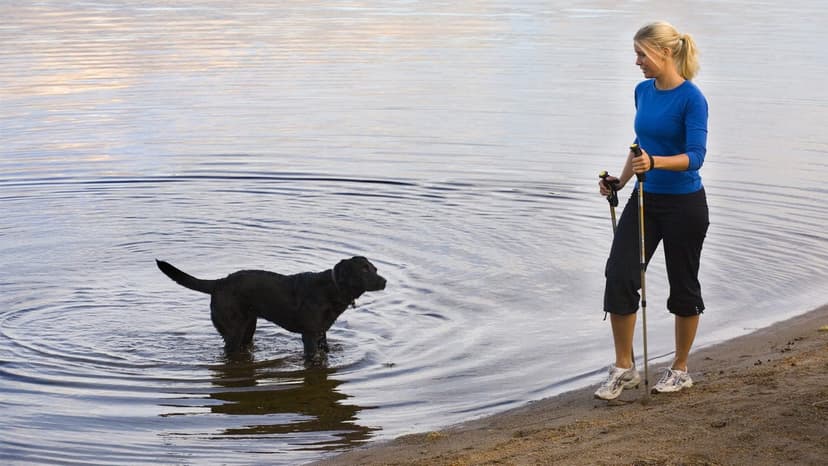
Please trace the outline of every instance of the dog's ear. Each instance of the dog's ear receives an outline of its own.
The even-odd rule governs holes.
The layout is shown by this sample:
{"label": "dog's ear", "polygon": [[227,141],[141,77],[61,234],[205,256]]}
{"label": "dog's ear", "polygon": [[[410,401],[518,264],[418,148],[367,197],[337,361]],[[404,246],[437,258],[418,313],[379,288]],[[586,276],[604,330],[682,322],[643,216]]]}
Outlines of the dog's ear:
{"label": "dog's ear", "polygon": [[336,275],[337,279],[341,280],[346,283],[353,280],[358,274],[360,270],[365,264],[364,259],[359,256],[355,256],[350,258],[340,260],[334,267],[334,271]]}
{"label": "dog's ear", "polygon": [[359,256],[355,256],[348,259],[341,260],[335,267],[336,277],[344,287],[352,291],[360,288],[361,281],[360,277],[362,273],[361,271],[365,265],[364,259]]}

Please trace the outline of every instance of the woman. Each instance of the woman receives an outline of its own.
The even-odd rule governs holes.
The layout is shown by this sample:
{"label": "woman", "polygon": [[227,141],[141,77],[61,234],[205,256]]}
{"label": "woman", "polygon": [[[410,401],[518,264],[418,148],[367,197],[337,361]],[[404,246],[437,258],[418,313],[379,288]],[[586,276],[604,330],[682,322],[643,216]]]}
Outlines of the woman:
{"label": "woman", "polygon": [[[635,87],[635,141],[643,154],[637,157],[631,150],[619,178],[610,177],[600,183],[601,195],[610,194],[608,182],[620,190],[636,174],[647,173],[644,185],[645,255],[647,263],[662,240],[670,290],[666,308],[675,315],[675,359],[652,389],[653,393],[675,392],[693,385],[687,367],[687,359],[696,334],[700,315],[704,309],[698,275],[702,246],[708,227],[708,211],[705,194],[699,172],[706,154],[708,107],[704,95],[691,81],[698,69],[697,48],[691,36],[680,33],[667,22],[657,22],[642,27],[633,38],[636,61],[646,79]],[[638,221],[638,188],[637,184],[620,218],[605,270],[606,279],[604,310],[610,314],[616,361],[610,366],[608,378],[595,393],[596,398],[608,400],[617,398],[624,389],[636,387],[641,380],[632,358],[633,337],[640,296],[640,261]]]}

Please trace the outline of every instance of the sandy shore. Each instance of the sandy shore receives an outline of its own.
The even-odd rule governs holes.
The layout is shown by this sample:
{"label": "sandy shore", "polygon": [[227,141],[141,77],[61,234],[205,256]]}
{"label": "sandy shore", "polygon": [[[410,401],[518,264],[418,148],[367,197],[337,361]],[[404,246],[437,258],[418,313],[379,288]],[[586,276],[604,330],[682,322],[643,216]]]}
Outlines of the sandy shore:
{"label": "sandy shore", "polygon": [[[693,352],[691,371],[695,384],[694,388],[672,395],[653,395],[647,404],[641,402],[643,389],[625,392],[619,401],[609,403],[593,400],[591,387],[532,403],[511,411],[438,431],[401,437],[392,441],[355,450],[317,463],[321,465],[424,465],[541,464],[720,465],[828,465],[828,305],[760,331]],[[651,367],[651,380],[658,372]]]}

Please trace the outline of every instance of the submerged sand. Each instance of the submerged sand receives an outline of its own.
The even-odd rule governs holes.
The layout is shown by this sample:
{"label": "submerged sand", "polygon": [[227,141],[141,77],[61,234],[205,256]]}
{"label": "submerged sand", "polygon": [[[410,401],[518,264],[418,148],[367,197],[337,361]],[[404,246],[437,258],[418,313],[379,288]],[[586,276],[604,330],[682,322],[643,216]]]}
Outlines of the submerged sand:
{"label": "submerged sand", "polygon": [[[401,437],[391,441],[355,450],[316,463],[322,465],[569,465],[608,465],[612,464],[647,465],[828,465],[828,306],[823,306],[806,314],[738,338],[692,353],[694,387],[676,394],[651,396],[646,404],[642,402],[644,389],[626,391],[618,401],[608,403],[593,399],[594,386],[532,403],[520,408],[439,431]],[[651,380],[656,372],[651,366]]]}

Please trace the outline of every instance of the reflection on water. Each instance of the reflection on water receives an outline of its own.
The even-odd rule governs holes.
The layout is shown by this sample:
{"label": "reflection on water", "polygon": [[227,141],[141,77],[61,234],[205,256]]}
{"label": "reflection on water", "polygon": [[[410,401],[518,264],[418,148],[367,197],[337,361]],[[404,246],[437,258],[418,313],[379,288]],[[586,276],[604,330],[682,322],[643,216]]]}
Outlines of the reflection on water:
{"label": "reflection on water", "polygon": [[[337,370],[320,367],[296,371],[285,371],[280,369],[279,361],[269,361],[256,364],[251,357],[238,356],[224,364],[210,367],[214,377],[212,381],[215,385],[229,390],[210,393],[210,399],[223,402],[216,405],[210,405],[210,412],[218,414],[256,416],[249,422],[245,422],[244,417],[238,419],[245,426],[225,428],[223,435],[293,434],[297,435],[325,433],[334,435],[340,440],[305,446],[307,448],[331,449],[357,445],[368,440],[373,429],[360,426],[357,422],[357,412],[367,408],[345,403],[350,398],[336,388],[344,382],[329,378]],[[287,424],[277,416],[279,422],[265,423],[269,416],[282,414],[300,418]]]}
{"label": "reflection on water", "polygon": [[[453,424],[597,381],[608,359],[609,331],[600,311],[603,266],[611,234],[606,201],[595,192],[598,171],[618,172],[632,136],[632,89],[639,79],[630,38],[641,21],[665,17],[693,34],[703,51],[698,81],[711,105],[709,151],[703,174],[712,216],[701,272],[707,307],[698,344],[710,344],[822,304],[828,281],[828,240],[824,231],[828,142],[820,122],[828,120],[828,90],[812,77],[828,73],[824,1],[800,0],[780,6],[735,1],[695,5],[679,2],[510,1],[416,2],[247,1],[146,2],[50,1],[0,3],[0,136],[0,263],[0,458],[10,464],[297,464],[369,441]],[[156,269],[154,259],[169,259],[197,276],[214,279],[245,267],[288,273],[323,270],[350,255],[367,255],[390,282],[386,290],[360,298],[331,328],[328,368],[304,368],[300,338],[260,321],[250,359],[228,360],[209,318],[209,298],[182,292]],[[658,253],[648,275],[650,353],[667,360],[672,349],[672,318],[663,310],[667,287]]]}

